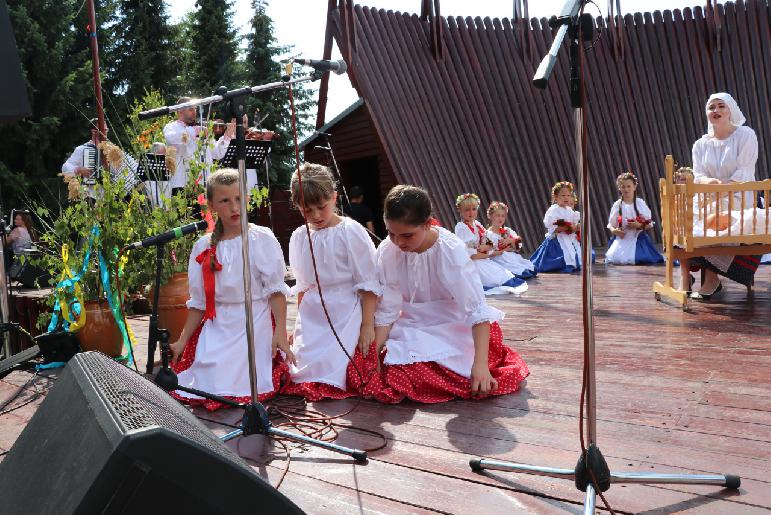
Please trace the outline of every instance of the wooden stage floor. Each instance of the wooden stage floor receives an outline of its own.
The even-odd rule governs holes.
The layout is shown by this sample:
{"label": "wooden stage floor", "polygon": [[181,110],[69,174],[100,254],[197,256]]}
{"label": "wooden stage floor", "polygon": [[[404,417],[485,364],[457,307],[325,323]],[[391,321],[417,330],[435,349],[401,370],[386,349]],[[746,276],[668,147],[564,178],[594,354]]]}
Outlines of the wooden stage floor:
{"label": "wooden stage floor", "polygon": [[[760,267],[752,300],[741,287],[731,283],[725,296],[710,304],[692,304],[692,312],[684,313],[675,305],[655,302],[650,285],[663,276],[663,267],[608,267],[596,265],[594,288],[597,352],[598,412],[598,442],[613,471],[723,472],[741,475],[743,485],[738,493],[710,487],[615,485],[606,493],[613,508],[620,513],[767,513],[771,508],[771,266]],[[467,461],[476,456],[573,469],[579,452],[578,411],[582,356],[580,276],[544,275],[530,283],[530,289],[522,298],[494,298],[489,302],[507,313],[503,326],[506,342],[523,356],[531,368],[531,376],[519,393],[476,402],[458,401],[429,406],[407,403],[390,407],[366,400],[340,421],[384,433],[388,446],[371,454],[367,465],[354,465],[350,459],[313,448],[293,448],[289,471],[280,489],[308,513],[340,514],[345,513],[581,513],[583,496],[567,481],[501,472],[473,473]],[[285,466],[284,450],[258,435],[228,443],[260,473],[275,484]],[[52,386],[56,377],[39,377],[30,383],[31,373],[16,370],[0,382],[0,399],[6,399],[26,384],[24,392],[7,409]],[[26,406],[0,416],[0,452],[9,449],[41,401],[39,397]],[[379,443],[378,438],[353,430],[342,430],[337,443],[365,448]],[[329,414],[345,412],[353,401],[316,402],[315,408]],[[196,414],[234,423],[239,414],[230,409],[211,415],[197,410]],[[146,334],[147,317],[130,320],[138,336]],[[206,421],[215,433],[224,434],[229,428]],[[137,351],[141,364],[147,356],[145,343]],[[290,317],[294,318],[296,304],[290,304]]]}

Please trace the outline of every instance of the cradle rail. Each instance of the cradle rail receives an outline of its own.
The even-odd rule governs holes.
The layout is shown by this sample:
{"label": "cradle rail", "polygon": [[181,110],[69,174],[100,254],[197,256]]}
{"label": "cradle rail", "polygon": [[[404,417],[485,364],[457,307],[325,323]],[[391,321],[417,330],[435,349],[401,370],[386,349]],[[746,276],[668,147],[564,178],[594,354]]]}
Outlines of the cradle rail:
{"label": "cradle rail", "polygon": [[[674,161],[670,154],[665,160],[665,178],[660,179],[661,215],[662,232],[666,262],[664,283],[654,281],[653,290],[657,300],[664,296],[678,302],[683,308],[687,308],[688,271],[687,260],[693,257],[713,255],[757,255],[771,252],[771,220],[769,216],[771,209],[771,180],[711,185],[693,183],[693,177],[688,177],[685,183],[674,184]],[[708,219],[714,218],[715,225],[719,226],[721,216],[730,216],[731,211],[739,213],[739,226],[735,231],[729,219],[728,229],[717,232],[708,230]],[[674,260],[679,260],[681,268],[681,283],[678,290],[673,283]],[[765,208],[758,208],[754,200],[759,192],[764,192]]]}

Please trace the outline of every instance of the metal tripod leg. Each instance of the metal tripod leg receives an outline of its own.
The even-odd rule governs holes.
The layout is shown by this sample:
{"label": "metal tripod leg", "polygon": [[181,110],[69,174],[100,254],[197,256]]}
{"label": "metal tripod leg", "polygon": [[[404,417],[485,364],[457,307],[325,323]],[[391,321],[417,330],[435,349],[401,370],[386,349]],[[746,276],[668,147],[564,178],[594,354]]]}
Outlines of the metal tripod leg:
{"label": "metal tripod leg", "polygon": [[588,484],[586,489],[586,493],[584,503],[584,515],[595,515],[596,501],[596,493],[594,488],[592,484]]}
{"label": "metal tripod leg", "polygon": [[[342,454],[353,457],[356,461],[363,462],[367,461],[367,455],[366,451],[351,449],[328,442],[310,438],[300,434],[292,433],[271,427],[266,431],[269,435],[290,440],[297,442],[309,444]],[[226,442],[240,436],[244,435],[244,430],[240,428],[232,431],[220,437],[221,441]]]}
{"label": "metal tripod leg", "polygon": [[[715,485],[731,489],[738,489],[741,483],[740,476],[725,474],[673,474],[625,472],[623,473],[611,472],[610,477],[611,483],[665,484]],[[470,461],[470,465],[473,471],[492,470],[523,473],[572,480],[576,477],[574,470],[530,465],[477,458]]]}

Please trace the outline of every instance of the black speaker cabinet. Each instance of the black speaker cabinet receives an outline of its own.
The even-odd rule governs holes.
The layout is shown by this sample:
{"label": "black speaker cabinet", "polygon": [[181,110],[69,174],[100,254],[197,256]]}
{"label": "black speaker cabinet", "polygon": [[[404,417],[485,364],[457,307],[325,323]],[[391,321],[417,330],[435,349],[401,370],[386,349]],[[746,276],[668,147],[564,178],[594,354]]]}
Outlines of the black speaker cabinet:
{"label": "black speaker cabinet", "polygon": [[133,371],[96,352],[86,352],[73,357],[10,451],[0,464],[0,511],[5,515],[76,514],[295,514],[303,512],[259,476],[189,412],[156,386]]}

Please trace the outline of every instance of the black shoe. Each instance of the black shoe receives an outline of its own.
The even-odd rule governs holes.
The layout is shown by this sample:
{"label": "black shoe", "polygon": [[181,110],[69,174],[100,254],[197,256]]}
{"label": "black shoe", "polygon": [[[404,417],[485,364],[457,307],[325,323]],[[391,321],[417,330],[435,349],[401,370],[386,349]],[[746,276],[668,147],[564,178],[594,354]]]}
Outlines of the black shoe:
{"label": "black shoe", "polygon": [[718,285],[712,293],[706,294],[698,292],[694,292],[690,294],[690,298],[694,300],[701,301],[708,301],[717,295],[723,290],[722,283],[719,281]]}
{"label": "black shoe", "polygon": [[689,297],[692,293],[692,289],[694,284],[696,280],[694,276],[689,274],[690,276],[689,283],[689,287],[686,293]]}

